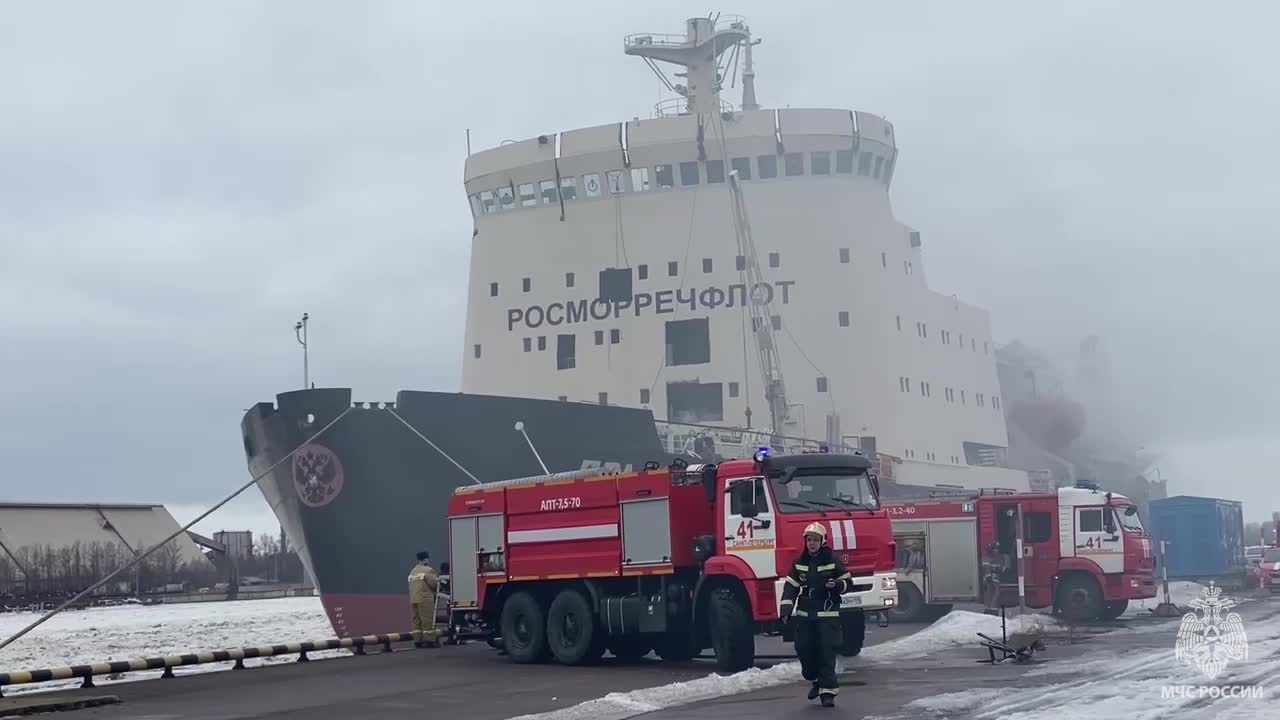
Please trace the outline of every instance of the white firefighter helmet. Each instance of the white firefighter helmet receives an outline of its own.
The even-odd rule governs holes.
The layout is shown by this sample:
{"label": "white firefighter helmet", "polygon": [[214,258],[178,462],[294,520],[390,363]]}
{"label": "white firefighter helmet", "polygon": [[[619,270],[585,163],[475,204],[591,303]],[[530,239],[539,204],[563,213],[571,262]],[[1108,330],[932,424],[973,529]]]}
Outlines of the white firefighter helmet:
{"label": "white firefighter helmet", "polygon": [[804,536],[812,535],[816,535],[820,541],[825,541],[826,535],[826,528],[821,522],[812,522],[804,530]]}

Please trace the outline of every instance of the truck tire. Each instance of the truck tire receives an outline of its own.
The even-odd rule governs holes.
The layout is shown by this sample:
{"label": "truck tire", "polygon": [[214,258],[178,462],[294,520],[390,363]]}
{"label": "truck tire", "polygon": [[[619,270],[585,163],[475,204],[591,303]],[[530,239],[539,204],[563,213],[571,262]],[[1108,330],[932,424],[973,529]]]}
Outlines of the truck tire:
{"label": "truck tire", "polygon": [[553,600],[548,610],[546,635],[551,654],[560,663],[566,665],[579,665],[593,662],[599,659],[605,647],[598,636],[602,634],[602,629],[596,622],[589,603],[582,593],[570,587],[560,591]]}
{"label": "truck tire", "polygon": [[545,660],[549,650],[546,640],[546,625],[544,613],[537,599],[529,593],[521,591],[514,594],[504,604],[500,620],[505,653],[515,662],[523,664],[541,662]]}
{"label": "truck tire", "polygon": [[922,594],[912,582],[898,583],[898,602],[895,607],[889,610],[889,615],[894,622],[915,622],[923,619],[927,608]]}
{"label": "truck tire", "polygon": [[1103,620],[1117,620],[1127,610],[1128,604],[1128,599],[1104,603],[1100,616]]}
{"label": "truck tire", "polygon": [[726,587],[712,589],[709,605],[710,632],[718,670],[727,673],[735,673],[751,668],[755,662],[754,631],[748,610],[733,589]]}
{"label": "truck tire", "polygon": [[1097,582],[1092,576],[1081,573],[1069,574],[1062,582],[1057,593],[1057,602],[1064,619],[1071,623],[1080,623],[1098,619],[1103,608],[1103,599]]}
{"label": "truck tire", "polygon": [[845,657],[854,657],[859,655],[863,647],[865,638],[866,616],[865,612],[845,612],[841,614],[842,632],[842,644],[840,650],[840,654]]}

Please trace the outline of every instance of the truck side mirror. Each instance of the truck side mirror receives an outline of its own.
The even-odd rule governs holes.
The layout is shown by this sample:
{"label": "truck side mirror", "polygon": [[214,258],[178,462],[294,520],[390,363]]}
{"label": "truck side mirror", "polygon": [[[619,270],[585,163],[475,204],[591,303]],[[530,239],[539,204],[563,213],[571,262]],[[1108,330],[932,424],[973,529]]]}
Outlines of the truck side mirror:
{"label": "truck side mirror", "polygon": [[879,500],[881,492],[877,474],[868,472],[867,474],[871,485],[875,493],[878,501]]}
{"label": "truck side mirror", "polygon": [[1110,507],[1104,509],[1103,517],[1104,523],[1104,530],[1110,534],[1115,534],[1117,530],[1114,517]]}

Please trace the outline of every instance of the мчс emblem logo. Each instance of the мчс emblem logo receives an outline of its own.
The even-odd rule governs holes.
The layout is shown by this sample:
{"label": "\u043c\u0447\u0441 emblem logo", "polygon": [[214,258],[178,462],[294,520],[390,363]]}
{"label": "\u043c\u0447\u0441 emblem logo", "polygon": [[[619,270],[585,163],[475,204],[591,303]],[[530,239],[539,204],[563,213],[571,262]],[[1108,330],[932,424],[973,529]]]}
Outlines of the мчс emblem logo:
{"label": "\u043c\u0447\u0441 emblem logo", "polygon": [[1235,612],[1224,612],[1235,606],[1235,601],[1221,596],[1221,589],[1211,582],[1202,595],[1190,603],[1195,610],[1184,615],[1179,628],[1176,643],[1176,656],[1178,660],[1197,667],[1211,680],[1215,679],[1225,668],[1229,662],[1248,658],[1248,643],[1241,616]]}
{"label": "\u043c\u0447\u0441 emblem logo", "polygon": [[309,443],[295,454],[293,460],[293,479],[296,492],[303,503],[311,507],[319,507],[330,503],[342,490],[344,483],[344,474],[342,464],[334,452],[323,446]]}

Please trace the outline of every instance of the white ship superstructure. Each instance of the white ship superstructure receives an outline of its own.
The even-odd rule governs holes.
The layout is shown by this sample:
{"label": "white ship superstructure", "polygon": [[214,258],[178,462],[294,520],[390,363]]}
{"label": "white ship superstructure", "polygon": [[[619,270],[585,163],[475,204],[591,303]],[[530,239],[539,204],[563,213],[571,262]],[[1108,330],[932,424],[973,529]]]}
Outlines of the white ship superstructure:
{"label": "white ship superstructure", "polygon": [[[920,233],[894,219],[889,196],[899,150],[892,124],[874,114],[843,109],[759,109],[749,59],[754,41],[744,20],[722,18],[688,20],[685,36],[638,35],[625,38],[626,53],[678,66],[679,86],[664,78],[680,97],[659,106],[653,118],[543,134],[469,155],[464,180],[474,216],[462,391],[470,393],[546,398],[646,407],[660,419],[692,426],[742,427],[870,450],[893,458],[891,478],[908,484],[1026,488],[1027,473],[1001,468],[1007,438],[987,312],[928,288]],[[721,97],[743,60],[743,104],[734,109]]]}

